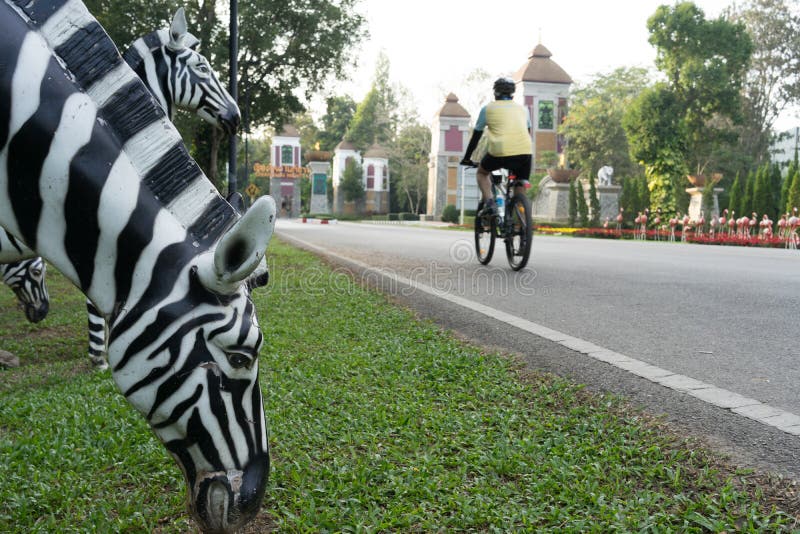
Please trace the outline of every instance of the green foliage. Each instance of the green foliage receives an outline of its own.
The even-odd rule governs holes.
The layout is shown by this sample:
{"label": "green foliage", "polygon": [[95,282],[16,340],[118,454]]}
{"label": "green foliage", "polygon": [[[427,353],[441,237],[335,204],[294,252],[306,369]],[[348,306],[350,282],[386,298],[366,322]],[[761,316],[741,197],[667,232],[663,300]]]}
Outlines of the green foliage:
{"label": "green foliage", "polygon": [[741,208],[742,198],[744,193],[744,189],[740,179],[740,175],[737,172],[737,174],[730,191],[728,207],[729,211],[733,212],[735,211],[741,213]]}
{"label": "green foliage", "polygon": [[794,161],[789,165],[786,176],[783,179],[780,193],[779,214],[783,213],[787,211],[789,191],[794,177],[798,172],[798,166],[796,161]]}
{"label": "green foliage", "polygon": [[379,58],[371,89],[357,108],[348,128],[347,139],[351,142],[360,150],[365,150],[375,142],[386,147],[394,136],[398,122],[397,113],[397,97],[389,81],[389,62],[387,57],[382,53]]}
{"label": "green foliage", "polygon": [[443,210],[441,218],[442,221],[445,222],[456,224],[459,222],[459,212],[455,205],[449,203]]}
{"label": "green foliage", "polygon": [[428,175],[428,161],[431,142],[431,131],[429,127],[416,123],[412,123],[402,128],[395,139],[391,142],[389,150],[392,169],[392,190],[398,208],[417,214],[421,213],[425,209],[427,195]]}
{"label": "green foliage", "polygon": [[623,119],[623,125],[628,134],[632,156],[645,165],[654,208],[661,208],[665,214],[673,214],[689,205],[684,190],[686,173],[703,174],[709,165],[715,166],[721,154],[736,141],[733,125],[741,119],[739,93],[752,45],[743,25],[721,19],[707,20],[702,10],[690,2],[682,2],[671,6],[662,4],[648,21],[649,40],[657,49],[656,65],[666,76],[666,81],[644,92],[635,100]]}
{"label": "green foliage", "polygon": [[748,215],[753,209],[755,193],[755,184],[758,170],[751,170],[748,174],[745,184],[741,202],[740,203],[737,211],[741,216]]}
{"label": "green foliage", "polygon": [[[642,176],[637,179],[637,195],[636,199],[637,207],[637,212],[646,210],[651,208],[652,201],[651,200],[651,195],[650,184],[645,176]],[[654,206],[652,210],[657,212],[658,206]]]}
{"label": "green foliage", "polygon": [[667,76],[667,85],[680,104],[680,120],[685,124],[687,139],[687,158],[693,173],[702,174],[709,163],[716,145],[730,141],[728,136],[729,124],[718,119],[727,118],[735,122],[740,119],[740,105],[739,94],[753,46],[744,25],[723,19],[707,20],[702,10],[691,2],[682,2],[671,6],[661,5],[648,20],[649,42],[657,48],[656,66]]}
{"label": "green foliage", "polygon": [[575,182],[575,186],[577,201],[577,208],[580,226],[585,228],[589,226],[589,208],[586,201],[584,188],[580,180],[576,178]]}
{"label": "green foliage", "polygon": [[331,96],[326,99],[326,113],[322,118],[322,129],[319,133],[318,138],[320,145],[320,149],[324,151],[333,151],[338,144],[344,139],[349,125],[353,118],[357,106],[354,100],[349,96]]}
{"label": "green foliage", "polygon": [[793,208],[800,208],[800,171],[795,170],[790,187],[787,193],[786,211],[792,214]]}
{"label": "green foliage", "polygon": [[760,168],[756,176],[756,180],[754,187],[752,206],[752,211],[756,213],[759,217],[766,213],[774,220],[775,216],[771,182],[771,176],[770,165],[767,163]]}
{"label": "green foliage", "polygon": [[783,0],[745,0],[734,4],[729,9],[727,15],[730,20],[744,24],[752,40],[754,49],[742,92],[744,119],[740,133],[740,152],[748,155],[753,163],[767,161],[773,126],[777,118],[790,106],[797,103],[800,98],[800,41],[800,20],[794,2]]}
{"label": "green foliage", "polygon": [[590,225],[597,228],[600,224],[600,210],[601,210],[599,198],[595,183],[594,175],[589,175],[589,207],[591,215]]}
{"label": "green foliage", "polygon": [[356,202],[362,200],[365,196],[365,192],[363,180],[363,168],[353,159],[348,159],[345,168],[340,185],[340,190],[342,191],[345,201],[350,202]]}
{"label": "green foliage", "polygon": [[574,88],[571,93],[569,113],[559,129],[568,141],[568,159],[590,176],[595,176],[599,168],[608,164],[613,167],[617,176],[626,176],[637,172],[638,164],[631,159],[627,136],[623,126],[623,117],[627,108],[638,94],[649,85],[647,70],[640,68],[620,68],[608,74],[596,76],[587,86]]}
{"label": "green foliage", "polygon": [[770,180],[769,180],[771,192],[771,209],[769,213],[778,217],[781,214],[782,210],[780,199],[781,199],[781,192],[782,178],[780,164],[775,163],[770,166]]}
{"label": "green foliage", "polygon": [[[776,500],[764,497],[764,477],[752,476],[742,485],[742,475],[695,443],[642,415],[616,397],[588,392],[583,386],[549,375],[532,372],[520,379],[519,366],[505,357],[463,342],[391,302],[309,254],[273,241],[268,251],[272,282],[253,296],[266,341],[259,357],[260,379],[273,452],[270,481],[261,512],[246,531],[306,532],[367,530],[394,532],[633,532],[646,526],[652,532],[785,532],[794,528],[794,517],[781,512]],[[49,285],[56,304],[46,322],[33,325],[21,320],[11,292],[0,293],[0,348],[17,352],[24,366],[0,372],[0,458],[0,532],[155,532],[173,534],[196,531],[186,515],[183,476],[157,438],[119,392],[108,374],[90,370],[85,353],[85,308],[83,296],[54,270]]]}
{"label": "green foliage", "polygon": [[569,221],[569,225],[574,227],[576,223],[578,215],[578,202],[577,198],[576,185],[577,179],[572,179],[569,183],[568,207]]}

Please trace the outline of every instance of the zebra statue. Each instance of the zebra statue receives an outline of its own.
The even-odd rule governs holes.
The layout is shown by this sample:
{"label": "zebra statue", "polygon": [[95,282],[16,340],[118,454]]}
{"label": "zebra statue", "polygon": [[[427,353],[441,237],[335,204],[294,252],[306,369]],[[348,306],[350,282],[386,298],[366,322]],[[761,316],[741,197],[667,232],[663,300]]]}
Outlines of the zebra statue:
{"label": "zebra statue", "polygon": [[0,264],[0,278],[14,293],[28,320],[33,323],[41,321],[47,314],[49,310],[49,300],[45,280],[46,264],[40,256],[10,263]]}
{"label": "zebra statue", "polygon": [[18,240],[0,227],[0,278],[16,295],[18,303],[23,310],[27,319],[31,322],[35,323],[44,319],[49,310],[49,297],[45,281],[46,264],[40,257],[28,258],[34,253]]}
{"label": "zebra statue", "polygon": [[249,291],[266,279],[258,270],[274,227],[275,205],[271,197],[260,197],[242,217],[224,200],[190,157],[177,131],[141,80],[123,60],[105,32],[79,0],[1,0],[0,11],[0,223],[60,271],[90,298],[109,325],[108,357],[114,381],[131,405],[141,413],[185,474],[190,512],[204,532],[234,532],[256,515],[266,489],[269,471],[269,452],[262,396],[258,381],[258,355],[263,339]]}
{"label": "zebra statue", "polygon": [[[176,109],[193,112],[211,124],[233,134],[238,127],[241,116],[236,102],[224,88],[206,58],[196,51],[200,41],[189,32],[184,10],[181,6],[175,13],[169,29],[156,30],[134,42],[123,54],[123,58],[140,77],[173,122]],[[35,258],[12,263],[7,267],[0,264],[0,275],[4,269],[15,274],[4,281],[15,293],[30,321],[39,321],[45,317],[49,309],[49,302],[44,275],[44,262]],[[105,322],[91,302],[87,299],[88,331],[88,355],[94,367],[99,370],[107,368],[106,357],[106,341],[107,331]],[[13,236],[6,235],[6,239],[13,240]],[[20,252],[17,257],[25,256]],[[0,234],[6,232],[0,228]]]}

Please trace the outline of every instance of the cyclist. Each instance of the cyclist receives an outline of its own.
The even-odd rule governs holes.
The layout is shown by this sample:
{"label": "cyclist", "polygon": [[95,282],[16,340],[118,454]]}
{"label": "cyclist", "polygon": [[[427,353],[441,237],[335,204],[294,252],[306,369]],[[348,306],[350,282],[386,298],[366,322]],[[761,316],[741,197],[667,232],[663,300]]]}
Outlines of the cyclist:
{"label": "cyclist", "polygon": [[495,100],[481,109],[461,165],[472,165],[472,154],[486,129],[488,129],[488,149],[486,155],[480,160],[477,171],[477,182],[482,194],[483,210],[492,214],[497,212],[492,194],[489,174],[497,169],[504,168],[517,177],[526,180],[530,177],[532,162],[532,146],[530,134],[531,125],[528,111],[522,106],[512,101],[516,85],[512,78],[502,77],[495,81],[493,87]]}

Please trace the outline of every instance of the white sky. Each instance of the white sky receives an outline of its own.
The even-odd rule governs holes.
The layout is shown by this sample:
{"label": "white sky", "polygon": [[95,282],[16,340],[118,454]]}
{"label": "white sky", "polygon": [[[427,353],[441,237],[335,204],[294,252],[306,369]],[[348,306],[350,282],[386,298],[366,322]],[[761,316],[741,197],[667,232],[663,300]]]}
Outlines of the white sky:
{"label": "white sky", "polygon": [[[383,49],[390,61],[392,79],[410,90],[416,102],[421,122],[428,124],[442,104],[448,92],[454,92],[473,115],[479,110],[469,108],[490,94],[491,86],[485,87],[485,95],[470,94],[470,88],[464,83],[468,74],[478,68],[484,69],[493,77],[504,74],[512,74],[524,64],[539,40],[551,51],[553,59],[577,82],[587,82],[595,73],[607,73],[620,66],[639,66],[654,69],[655,49],[648,43],[647,20],[660,4],[672,4],[671,0],[484,0],[362,0],[361,10],[367,18],[370,37],[361,47],[358,63],[350,81],[331,87],[331,94],[349,94],[359,102],[369,89],[378,54]],[[733,0],[694,0],[710,19],[717,17]],[[796,122],[791,116],[780,119],[778,126],[789,127]]]}

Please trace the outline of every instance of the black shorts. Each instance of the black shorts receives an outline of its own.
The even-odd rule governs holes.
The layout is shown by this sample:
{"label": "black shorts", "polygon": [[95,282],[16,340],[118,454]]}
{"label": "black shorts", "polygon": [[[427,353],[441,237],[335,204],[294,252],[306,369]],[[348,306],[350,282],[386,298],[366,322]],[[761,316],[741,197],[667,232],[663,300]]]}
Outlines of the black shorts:
{"label": "black shorts", "polygon": [[491,172],[503,168],[507,169],[509,173],[519,178],[528,180],[530,177],[532,162],[532,156],[528,154],[499,157],[488,154],[480,161],[480,166],[485,170]]}

